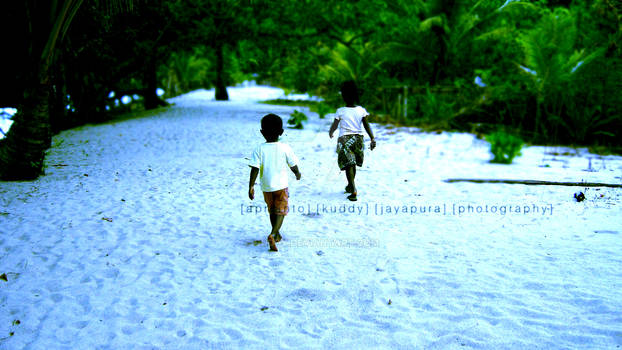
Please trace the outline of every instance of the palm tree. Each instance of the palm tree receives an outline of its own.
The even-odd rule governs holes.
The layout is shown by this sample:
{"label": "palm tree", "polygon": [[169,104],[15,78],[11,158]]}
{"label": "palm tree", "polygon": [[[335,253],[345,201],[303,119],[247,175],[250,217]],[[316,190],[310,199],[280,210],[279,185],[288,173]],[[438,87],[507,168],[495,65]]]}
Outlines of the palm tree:
{"label": "palm tree", "polygon": [[[473,66],[473,49],[477,40],[487,36],[499,35],[497,27],[490,29],[490,24],[501,14],[492,2],[481,0],[420,0],[410,4],[420,21],[411,21],[410,24],[415,26],[415,30],[407,31],[406,35],[385,42],[381,50],[388,66],[396,66],[391,70],[399,73],[400,85],[410,85],[411,101],[424,101],[423,105],[439,107],[446,104],[445,112],[450,113],[452,104],[459,106],[458,102],[447,103],[442,100],[467,98],[468,94],[453,88],[453,84],[441,86],[461,79],[471,79],[477,66]],[[438,99],[434,92],[438,89],[446,94],[459,92],[465,96],[448,96]],[[410,106],[418,106],[416,102]],[[415,109],[425,108],[420,106]]]}
{"label": "palm tree", "polygon": [[605,48],[596,48],[589,52],[584,49],[576,50],[577,32],[576,14],[567,9],[558,8],[553,11],[544,14],[537,26],[525,33],[519,39],[524,48],[525,56],[523,64],[519,66],[528,78],[536,98],[536,112],[534,124],[534,135],[548,136],[547,121],[578,128],[583,130],[587,130],[587,125],[568,125],[568,121],[561,120],[567,97],[575,90],[590,88],[585,86],[580,86],[578,79],[580,72],[605,53]]}
{"label": "palm tree", "polygon": [[364,43],[352,43],[350,36],[336,43],[334,47],[324,46],[321,53],[326,56],[326,63],[319,66],[318,73],[318,81],[322,82],[319,90],[323,96],[329,96],[329,100],[338,104],[341,103],[341,99],[336,93],[339,89],[341,83],[348,80],[352,80],[356,82],[360,90],[361,96],[361,102],[370,108],[377,106],[382,106],[386,111],[388,102],[385,94],[377,94],[375,90],[379,85],[382,85],[381,79],[386,76],[386,72],[382,68],[385,59],[382,55],[378,45],[372,42]]}
{"label": "palm tree", "polygon": [[[55,62],[58,50],[74,18],[85,1],[81,0],[52,0],[44,2],[33,0],[26,0],[22,5],[22,9],[27,12],[30,43],[29,51],[32,61],[30,69],[31,75],[24,90],[24,96],[17,114],[13,118],[14,122],[12,127],[0,145],[0,179],[9,180],[29,180],[37,178],[42,172],[45,150],[51,146],[51,135],[49,109],[51,69]],[[92,0],[102,7],[109,13],[126,10],[131,10],[133,6],[133,0],[110,0],[106,1]]]}
{"label": "palm tree", "polygon": [[464,71],[464,61],[473,56],[471,51],[474,41],[483,36],[493,34],[487,26],[501,14],[496,6],[489,2],[482,0],[419,0],[410,5],[418,11],[419,23],[411,22],[418,27],[410,35],[397,40],[388,40],[383,47],[384,54],[391,63],[412,65],[416,62],[419,67],[416,77],[421,83],[423,77],[428,84],[433,86],[452,79],[471,75],[473,72]]}
{"label": "palm tree", "polygon": [[252,25],[257,19],[252,12],[257,8],[261,8],[262,4],[256,3],[252,7],[242,1],[236,0],[187,0],[174,3],[175,15],[187,23],[191,29],[187,30],[185,40],[187,44],[201,45],[213,52],[215,59],[216,78],[215,85],[215,100],[228,100],[227,86],[231,81],[226,68],[228,59],[231,53],[243,40],[252,38],[253,29]]}

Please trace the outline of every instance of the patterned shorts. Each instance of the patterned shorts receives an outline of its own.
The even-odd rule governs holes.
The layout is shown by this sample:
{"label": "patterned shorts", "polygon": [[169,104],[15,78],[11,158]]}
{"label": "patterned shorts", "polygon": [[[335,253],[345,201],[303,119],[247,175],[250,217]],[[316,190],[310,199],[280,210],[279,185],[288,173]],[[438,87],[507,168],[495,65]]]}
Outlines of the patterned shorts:
{"label": "patterned shorts", "polygon": [[342,171],[347,167],[353,165],[362,166],[364,158],[364,140],[363,135],[345,135],[338,138],[337,146],[338,162],[339,167]]}
{"label": "patterned shorts", "polygon": [[287,215],[288,211],[288,198],[289,194],[288,192],[288,188],[272,192],[263,192],[264,198],[268,208],[269,214],[283,215],[283,216]]}

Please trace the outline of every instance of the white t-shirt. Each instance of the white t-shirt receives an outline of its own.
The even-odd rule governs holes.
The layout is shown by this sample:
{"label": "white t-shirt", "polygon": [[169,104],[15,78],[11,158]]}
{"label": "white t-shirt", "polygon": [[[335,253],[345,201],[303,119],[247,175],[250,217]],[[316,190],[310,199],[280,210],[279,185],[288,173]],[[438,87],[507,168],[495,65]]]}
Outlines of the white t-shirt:
{"label": "white t-shirt", "polygon": [[274,192],[288,187],[288,174],[289,168],[297,165],[299,161],[290,146],[286,144],[278,142],[267,142],[258,146],[252,154],[249,166],[259,168],[259,173],[262,192]]}
{"label": "white t-shirt", "polygon": [[362,118],[367,116],[370,114],[364,108],[360,106],[354,107],[343,107],[339,108],[336,112],[335,119],[340,120],[339,127],[339,137],[346,135],[353,134],[363,134],[363,129]]}

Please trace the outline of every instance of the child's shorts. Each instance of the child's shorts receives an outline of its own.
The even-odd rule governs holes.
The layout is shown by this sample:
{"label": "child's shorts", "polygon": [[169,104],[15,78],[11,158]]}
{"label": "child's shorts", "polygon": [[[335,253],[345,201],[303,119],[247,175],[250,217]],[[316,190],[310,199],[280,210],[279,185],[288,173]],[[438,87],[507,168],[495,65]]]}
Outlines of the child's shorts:
{"label": "child's shorts", "polygon": [[353,165],[362,166],[364,158],[364,140],[363,135],[355,134],[353,135],[345,135],[338,138],[337,146],[338,162],[339,167],[342,171],[347,167]]}
{"label": "child's shorts", "polygon": [[272,192],[263,192],[264,198],[268,208],[269,214],[283,215],[283,216],[287,215],[288,211],[288,198],[289,194],[288,192],[288,188]]}

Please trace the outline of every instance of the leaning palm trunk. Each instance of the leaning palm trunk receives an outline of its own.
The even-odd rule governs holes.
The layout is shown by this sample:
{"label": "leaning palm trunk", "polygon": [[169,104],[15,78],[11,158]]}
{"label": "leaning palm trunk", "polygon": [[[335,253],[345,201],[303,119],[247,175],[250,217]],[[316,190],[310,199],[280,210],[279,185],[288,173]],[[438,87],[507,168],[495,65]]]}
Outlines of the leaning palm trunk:
{"label": "leaning palm trunk", "polygon": [[[60,2],[56,0],[51,2],[50,8],[53,12],[54,19],[48,32],[31,32],[31,38],[46,37],[45,45],[40,52],[40,58],[32,71],[37,73],[31,84],[26,87],[23,100],[17,114],[14,118],[14,122],[4,141],[0,145],[0,179],[7,180],[29,180],[36,179],[42,172],[45,153],[51,142],[51,134],[49,110],[49,83],[50,77],[49,72],[54,60],[57,45],[66,33],[71,22],[84,0],[65,0]],[[27,8],[31,4],[26,4]]]}
{"label": "leaning palm trunk", "polygon": [[[51,134],[49,108],[50,85],[50,68],[54,63],[56,49],[67,32],[73,19],[85,0],[49,0],[49,8],[33,6],[38,0],[26,1],[26,8],[35,9],[42,11],[49,10],[52,19],[48,28],[31,32],[31,38],[45,38],[45,44],[44,48],[32,46],[33,52],[40,52],[40,59],[35,61],[32,71],[38,73],[24,92],[24,97],[13,124],[5,139],[0,144],[0,180],[29,180],[36,179],[43,171],[44,158],[46,149],[51,146]],[[122,3],[128,3],[128,10],[132,10],[132,0],[108,0],[111,9],[122,10]],[[29,28],[46,28],[46,25],[34,25],[30,24]]]}
{"label": "leaning palm trunk", "polygon": [[42,173],[45,150],[49,148],[51,139],[49,112],[49,89],[47,85],[40,84],[31,88],[26,93],[22,106],[14,117],[14,122],[5,139],[0,146],[0,177],[4,180],[30,180],[35,179]]}

